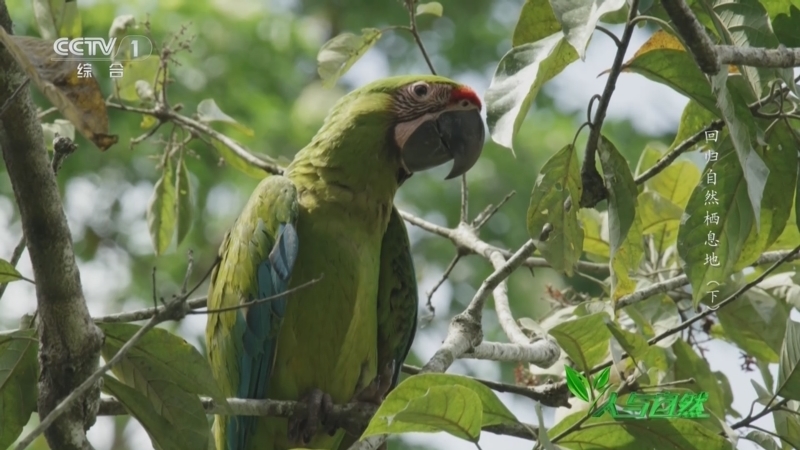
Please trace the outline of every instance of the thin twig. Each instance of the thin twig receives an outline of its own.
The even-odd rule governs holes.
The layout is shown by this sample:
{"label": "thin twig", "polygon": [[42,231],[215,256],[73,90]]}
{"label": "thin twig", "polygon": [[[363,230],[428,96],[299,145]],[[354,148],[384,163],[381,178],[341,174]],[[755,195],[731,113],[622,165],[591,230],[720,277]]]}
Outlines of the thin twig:
{"label": "thin twig", "polygon": [[706,132],[714,130],[721,130],[725,124],[722,120],[714,120],[713,122],[692,136],[683,141],[671,151],[663,156],[651,167],[635,178],[635,184],[641,184],[652,178],[665,169],[676,159],[683,153],[690,149],[704,138]]}
{"label": "thin twig", "polygon": [[442,275],[434,286],[427,293],[426,308],[430,314],[428,321],[432,320],[435,316],[435,309],[432,304],[432,297],[439,288],[448,278],[450,274],[462,257],[463,255],[457,252],[446,268]]}
{"label": "thin twig", "polygon": [[405,0],[405,4],[409,14],[409,22],[410,26],[406,29],[411,33],[425,60],[432,74],[437,76],[437,74],[422,41],[417,28],[415,6],[417,2],[416,0]]}
{"label": "thin twig", "polygon": [[315,279],[314,279],[278,294],[255,300],[248,302],[244,302],[233,306],[215,309],[210,309],[203,311],[188,311],[187,315],[213,314],[227,312],[250,307],[255,305],[280,299],[286,296],[308,287],[320,281],[323,277],[321,276]]}
{"label": "thin twig", "polygon": [[469,219],[468,210],[468,190],[466,174],[463,174],[461,178],[461,199],[460,218],[460,222],[467,223]]}
{"label": "thin twig", "polygon": [[613,33],[609,30],[604,27],[598,25],[596,28],[599,32],[600,31],[605,34],[612,39],[617,47],[621,47],[622,43],[618,37]]}
{"label": "thin twig", "polygon": [[506,204],[517,192],[513,190],[507,194],[498,204],[494,206],[490,204],[473,220],[472,227],[476,230],[480,230],[486,222],[498,212],[500,208]]}

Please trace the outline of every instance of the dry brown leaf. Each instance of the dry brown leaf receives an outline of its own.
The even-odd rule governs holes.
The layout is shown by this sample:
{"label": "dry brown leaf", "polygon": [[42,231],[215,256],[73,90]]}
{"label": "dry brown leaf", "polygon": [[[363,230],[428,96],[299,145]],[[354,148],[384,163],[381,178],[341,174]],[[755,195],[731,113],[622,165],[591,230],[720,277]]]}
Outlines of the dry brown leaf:
{"label": "dry brown leaf", "polygon": [[53,60],[53,41],[24,36],[10,36],[0,26],[0,41],[6,47],[23,70],[45,96],[61,113],[66,119],[73,123],[78,131],[104,152],[118,141],[118,136],[109,134],[109,122],[105,102],[97,80],[93,77],[79,78],[77,69],[79,61],[61,61]]}

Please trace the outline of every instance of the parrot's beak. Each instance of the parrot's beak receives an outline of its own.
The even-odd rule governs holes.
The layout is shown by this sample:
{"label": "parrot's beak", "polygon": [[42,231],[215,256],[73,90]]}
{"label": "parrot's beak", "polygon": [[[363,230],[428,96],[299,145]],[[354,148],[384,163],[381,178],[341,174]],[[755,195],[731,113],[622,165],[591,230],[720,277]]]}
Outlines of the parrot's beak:
{"label": "parrot's beak", "polygon": [[485,135],[484,125],[479,110],[475,109],[446,111],[436,118],[420,124],[414,132],[410,135],[402,149],[402,157],[406,168],[412,173],[433,168],[453,159],[453,166],[446,179],[451,179],[464,174],[475,164],[481,154],[484,143]]}

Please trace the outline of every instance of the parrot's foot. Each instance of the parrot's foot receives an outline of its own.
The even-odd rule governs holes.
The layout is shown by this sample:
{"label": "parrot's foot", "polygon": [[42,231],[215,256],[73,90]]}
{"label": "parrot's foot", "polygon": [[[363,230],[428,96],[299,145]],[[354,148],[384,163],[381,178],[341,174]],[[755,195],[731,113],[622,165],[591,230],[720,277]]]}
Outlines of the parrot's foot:
{"label": "parrot's foot", "polygon": [[381,404],[391,388],[391,383],[393,378],[395,365],[393,360],[384,367],[371,383],[356,395],[356,400],[360,402],[367,402],[379,405]]}
{"label": "parrot's foot", "polygon": [[309,444],[319,430],[321,426],[326,427],[326,431],[331,435],[335,434],[336,428],[328,425],[330,413],[333,407],[333,403],[330,395],[318,389],[314,389],[301,400],[308,406],[302,413],[295,413],[289,418],[288,437],[290,441],[303,446]]}

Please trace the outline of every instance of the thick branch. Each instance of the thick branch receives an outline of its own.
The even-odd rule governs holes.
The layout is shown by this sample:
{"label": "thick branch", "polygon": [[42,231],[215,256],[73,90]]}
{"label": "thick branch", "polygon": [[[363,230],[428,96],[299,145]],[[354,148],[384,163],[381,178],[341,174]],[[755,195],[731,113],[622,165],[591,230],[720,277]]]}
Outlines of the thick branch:
{"label": "thick branch", "polygon": [[769,68],[788,68],[800,66],[800,48],[784,48],[772,49],[726,45],[715,45],[706,32],[703,26],[695,16],[691,9],[684,0],[661,0],[662,5],[672,21],[675,29],[682,38],[686,46],[702,71],[708,74],[717,74],[723,65],[738,65]]}
{"label": "thick branch", "polygon": [[[0,130],[0,145],[20,212],[23,232],[27,242],[36,284],[37,304],[39,316],[40,366],[38,409],[44,415],[49,414],[57,404],[92,374],[97,367],[103,335],[91,319],[83,296],[79,272],[76,264],[71,237],[56,181],[44,144],[44,138],[30,92],[27,88],[9,107],[2,119]],[[67,450],[92,448],[84,433],[94,422],[100,391],[96,384],[81,400],[74,403],[71,409],[50,427],[45,434],[50,447]],[[8,98],[20,83],[25,82],[25,76],[6,49],[0,49],[0,98]],[[12,30],[11,21],[4,0],[0,0],[0,24],[9,34]]]}
{"label": "thick branch", "polygon": [[687,4],[682,0],[662,0],[662,4],[666,12],[672,21],[675,29],[681,36],[685,44],[701,70],[706,73],[715,74],[721,69],[720,61],[715,51],[715,46],[713,42],[707,34],[703,26],[697,19]]}

